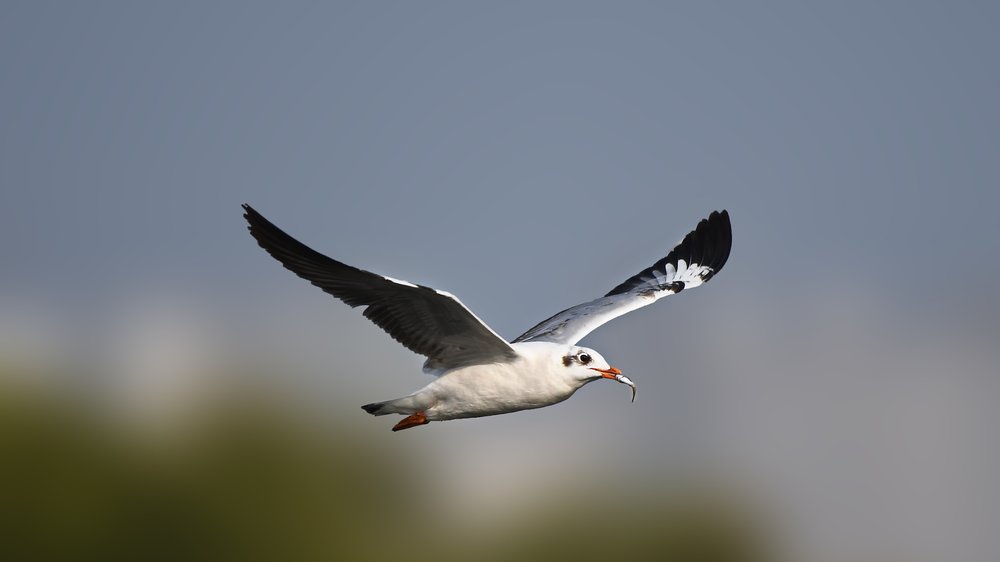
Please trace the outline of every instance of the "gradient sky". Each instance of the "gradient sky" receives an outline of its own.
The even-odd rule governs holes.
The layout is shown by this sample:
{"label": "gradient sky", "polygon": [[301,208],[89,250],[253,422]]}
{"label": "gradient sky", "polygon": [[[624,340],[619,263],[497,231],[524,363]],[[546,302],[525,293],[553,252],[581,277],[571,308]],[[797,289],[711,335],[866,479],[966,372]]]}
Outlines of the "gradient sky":
{"label": "gradient sky", "polygon": [[[1000,94],[998,6],[979,2],[709,3],[459,2],[253,3],[5,2],[0,10],[0,354],[61,354],[120,367],[126,377],[150,367],[151,357],[198,364],[198,355],[272,353],[317,378],[335,371],[384,371],[384,377],[333,377],[331,406],[347,408],[411,391],[426,380],[413,373],[421,363],[347,308],[278,267],[246,235],[238,205],[246,201],[302,241],[347,263],[453,292],[501,334],[511,338],[553,312],[599,295],[661,256],[711,210],[727,208],[733,217],[734,249],[726,269],[708,285],[621,319],[585,339],[639,384],[639,400],[630,408],[625,388],[589,388],[557,411],[451,424],[415,436],[449,459],[443,436],[467,448],[477,469],[491,466],[491,452],[463,434],[471,429],[488,433],[499,450],[516,443],[542,456],[552,435],[575,435],[576,454],[596,464],[617,456],[641,459],[641,471],[692,447],[765,474],[816,516],[803,542],[820,552],[838,542],[816,530],[831,524],[873,551],[932,557],[963,551],[970,561],[997,551],[996,536],[975,524],[996,513],[996,501],[974,502],[978,490],[996,488],[1000,449],[990,429],[997,425],[1000,248]],[[873,489],[860,504],[832,507],[810,478],[826,478],[833,491]],[[896,535],[868,537],[857,513],[897,520]],[[788,464],[811,445],[817,459]],[[583,418],[601,430],[579,437]],[[825,471],[846,457],[868,460]],[[364,351],[378,354],[377,367],[364,364]]]}

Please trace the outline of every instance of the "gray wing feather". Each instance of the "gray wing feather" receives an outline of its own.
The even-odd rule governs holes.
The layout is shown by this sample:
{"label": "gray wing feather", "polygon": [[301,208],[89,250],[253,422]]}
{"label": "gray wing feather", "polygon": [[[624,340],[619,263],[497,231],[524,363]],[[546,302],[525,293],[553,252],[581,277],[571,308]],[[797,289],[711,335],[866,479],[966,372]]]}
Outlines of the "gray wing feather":
{"label": "gray wing feather", "polygon": [[707,218],[702,220],[692,232],[665,257],[617,286],[603,297],[564,310],[538,324],[513,341],[547,341],[573,345],[599,326],[619,316],[652,303],[661,298],[705,283],[721,269],[728,259],[732,242],[731,226],[728,211],[714,212]]}
{"label": "gray wing feather", "polygon": [[352,307],[365,306],[364,315],[407,348],[426,357],[425,370],[439,370],[471,365],[512,361],[518,356],[511,346],[477,317],[454,296],[445,292],[368,272],[342,263],[319,253],[299,242],[278,228],[248,205],[243,205],[251,234],[263,248],[286,268]]}

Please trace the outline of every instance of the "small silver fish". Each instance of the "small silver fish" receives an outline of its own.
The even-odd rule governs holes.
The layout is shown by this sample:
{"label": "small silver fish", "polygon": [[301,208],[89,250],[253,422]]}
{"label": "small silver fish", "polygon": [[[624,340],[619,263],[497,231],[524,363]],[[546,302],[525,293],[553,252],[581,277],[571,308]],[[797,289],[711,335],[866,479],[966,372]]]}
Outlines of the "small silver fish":
{"label": "small silver fish", "polygon": [[627,377],[621,374],[617,374],[614,379],[619,382],[625,384],[631,387],[632,393],[632,402],[634,403],[635,398],[636,394],[636,386],[633,381],[632,381]]}

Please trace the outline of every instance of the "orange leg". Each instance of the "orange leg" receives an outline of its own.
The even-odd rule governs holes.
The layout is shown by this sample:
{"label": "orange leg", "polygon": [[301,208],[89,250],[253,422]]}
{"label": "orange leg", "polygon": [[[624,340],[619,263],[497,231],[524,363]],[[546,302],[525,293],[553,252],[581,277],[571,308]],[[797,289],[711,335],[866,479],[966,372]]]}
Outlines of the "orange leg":
{"label": "orange leg", "polygon": [[429,423],[424,413],[422,412],[417,412],[405,418],[396,424],[392,429],[394,432]]}

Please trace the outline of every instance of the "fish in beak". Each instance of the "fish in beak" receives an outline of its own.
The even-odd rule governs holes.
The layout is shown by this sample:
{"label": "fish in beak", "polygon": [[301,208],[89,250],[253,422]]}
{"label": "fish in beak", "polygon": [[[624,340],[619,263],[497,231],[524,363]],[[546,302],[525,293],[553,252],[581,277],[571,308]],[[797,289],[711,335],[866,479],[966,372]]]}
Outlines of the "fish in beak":
{"label": "fish in beak", "polygon": [[595,368],[590,368],[601,374],[602,377],[608,379],[617,381],[630,387],[632,391],[632,402],[634,402],[636,391],[636,384],[627,377],[623,375],[620,369],[614,367],[610,367],[607,370]]}

